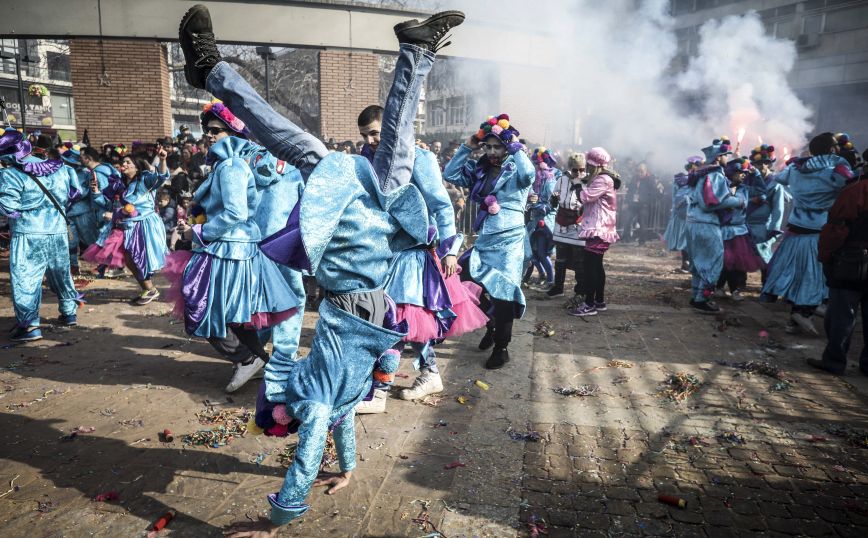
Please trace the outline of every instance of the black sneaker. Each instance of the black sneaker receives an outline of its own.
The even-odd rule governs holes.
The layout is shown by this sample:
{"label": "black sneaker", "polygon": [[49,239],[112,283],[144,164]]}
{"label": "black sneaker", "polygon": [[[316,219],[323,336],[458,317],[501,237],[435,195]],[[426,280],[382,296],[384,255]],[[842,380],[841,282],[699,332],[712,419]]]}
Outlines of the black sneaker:
{"label": "black sneaker", "polygon": [[495,348],[484,366],[485,369],[494,370],[502,368],[510,359],[507,348]]}
{"label": "black sneaker", "polygon": [[809,365],[815,368],[826,372],[835,375],[844,375],[845,371],[843,370],[840,371],[834,370],[827,366],[821,359],[816,359],[810,358],[805,362]]}
{"label": "black sneaker", "polygon": [[424,21],[420,22],[414,19],[395,25],[394,30],[399,42],[414,45],[425,48],[434,53],[450,44],[449,41],[442,43],[450,29],[463,23],[465,18],[464,12],[459,11],[444,11],[433,15]]}
{"label": "black sneaker", "polygon": [[565,295],[563,287],[555,285],[550,288],[546,292],[546,297],[553,298],[560,297]]}
{"label": "black sneaker", "polygon": [[478,346],[480,350],[486,350],[490,348],[494,345],[494,338],[493,329],[487,328],[485,333],[483,337]]}
{"label": "black sneaker", "polygon": [[722,310],[712,301],[699,301],[691,300],[690,304],[693,308],[701,313],[708,314],[717,314]]}
{"label": "black sneaker", "polygon": [[206,79],[211,70],[221,59],[217,46],[208,9],[203,5],[193,5],[183,17],[179,27],[179,39],[185,58],[184,74],[187,82],[194,87],[201,89],[206,89]]}

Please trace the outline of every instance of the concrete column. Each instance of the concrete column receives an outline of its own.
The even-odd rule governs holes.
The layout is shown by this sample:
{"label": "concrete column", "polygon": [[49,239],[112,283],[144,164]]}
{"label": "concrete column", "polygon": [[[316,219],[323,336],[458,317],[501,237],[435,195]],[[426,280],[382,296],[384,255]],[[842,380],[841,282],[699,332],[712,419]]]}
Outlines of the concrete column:
{"label": "concrete column", "polygon": [[340,142],[347,140],[358,141],[359,137],[357,125],[358,114],[366,107],[373,104],[382,105],[379,98],[379,59],[374,53],[327,50],[319,52],[320,114],[320,132],[326,141],[331,137]]}
{"label": "concrete column", "polygon": [[[98,39],[70,39],[70,66],[75,109],[77,136],[81,138],[86,128],[93,145],[105,143],[124,143],[129,147],[136,140],[152,143],[158,138],[172,134],[170,81],[165,47],[158,42],[142,40],[104,40],[101,48]],[[103,76],[102,58],[104,58],[107,77]]]}

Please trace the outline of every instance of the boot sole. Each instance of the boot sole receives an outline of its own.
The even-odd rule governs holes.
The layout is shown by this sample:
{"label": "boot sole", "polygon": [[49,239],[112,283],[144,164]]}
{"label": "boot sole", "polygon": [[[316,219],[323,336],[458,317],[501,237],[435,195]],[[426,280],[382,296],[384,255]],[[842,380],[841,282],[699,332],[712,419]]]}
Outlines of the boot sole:
{"label": "boot sole", "polygon": [[[204,10],[208,15],[209,22],[211,22],[210,17],[210,12],[205,5],[198,4],[193,6],[185,13],[179,25],[179,40],[184,56],[185,62],[184,71],[186,82],[195,87],[199,86],[193,83],[195,80],[190,71],[190,67],[187,63],[187,59],[193,57],[195,53],[186,37],[186,33],[185,29],[193,15]],[[213,25],[211,29],[213,33]],[[205,89],[203,84],[202,89]]]}
{"label": "boot sole", "polygon": [[395,25],[394,32],[397,33],[412,28],[421,27],[448,17],[455,17],[460,20],[449,27],[455,27],[463,23],[465,19],[465,15],[462,11],[456,10],[450,10],[438,13],[421,22],[415,19]]}

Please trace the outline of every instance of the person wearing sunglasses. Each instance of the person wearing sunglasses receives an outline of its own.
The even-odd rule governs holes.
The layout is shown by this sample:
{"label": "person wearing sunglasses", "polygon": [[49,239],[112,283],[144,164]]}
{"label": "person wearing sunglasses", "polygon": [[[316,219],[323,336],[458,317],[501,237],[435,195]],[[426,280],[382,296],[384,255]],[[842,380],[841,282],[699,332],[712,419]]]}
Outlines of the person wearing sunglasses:
{"label": "person wearing sunglasses", "polygon": [[174,282],[173,290],[181,290],[175,295],[176,313],[182,313],[187,333],[207,339],[223,357],[235,363],[235,371],[226,391],[235,392],[270,360],[256,331],[274,326],[290,318],[303,303],[289,286],[275,263],[260,252],[258,242],[263,238],[255,217],[261,197],[247,157],[260,147],[248,140],[249,130],[222,102],[206,104],[200,118],[211,147],[207,158],[213,170],[193,194],[193,201],[204,213],[204,222],[185,229],[185,238],[193,242],[193,251],[177,251],[170,256],[174,270],[165,273]]}
{"label": "person wearing sunglasses", "polygon": [[[479,350],[494,349],[485,364],[486,369],[501,369],[510,359],[508,349],[512,334],[513,320],[523,316],[526,303],[521,287],[524,266],[526,233],[524,213],[529,194],[536,176],[534,167],[518,138],[519,132],[511,123],[507,113],[489,118],[481,124],[480,129],[468,138],[445,167],[443,174],[445,180],[460,187],[470,189],[470,199],[480,207],[473,227],[478,236],[474,246],[463,254],[458,262],[462,267],[461,279],[474,281],[484,289],[479,306],[491,316],[485,334],[479,344]],[[484,155],[478,160],[470,159],[471,152],[481,149]]]}

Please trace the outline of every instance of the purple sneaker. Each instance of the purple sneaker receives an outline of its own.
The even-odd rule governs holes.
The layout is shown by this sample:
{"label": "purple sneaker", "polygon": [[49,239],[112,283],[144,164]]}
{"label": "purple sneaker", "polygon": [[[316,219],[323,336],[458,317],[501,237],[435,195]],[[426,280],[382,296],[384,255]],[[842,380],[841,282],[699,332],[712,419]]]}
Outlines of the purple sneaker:
{"label": "purple sneaker", "polygon": [[597,309],[593,306],[583,303],[576,308],[568,312],[569,315],[580,317],[591,316],[597,315]]}
{"label": "purple sneaker", "polygon": [[602,312],[607,310],[607,306],[605,302],[595,302],[594,307],[597,311],[598,312]]}

